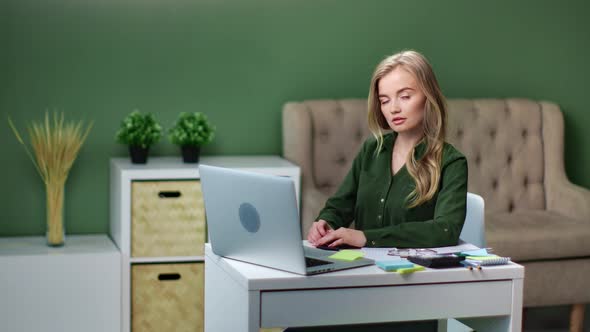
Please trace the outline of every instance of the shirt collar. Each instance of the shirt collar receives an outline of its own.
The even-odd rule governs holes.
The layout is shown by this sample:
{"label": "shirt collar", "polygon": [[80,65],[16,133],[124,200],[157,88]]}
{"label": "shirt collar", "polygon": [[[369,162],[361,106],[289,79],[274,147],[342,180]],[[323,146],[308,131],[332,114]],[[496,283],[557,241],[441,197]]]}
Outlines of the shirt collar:
{"label": "shirt collar", "polygon": [[[393,149],[393,144],[398,135],[397,133],[393,131],[383,136],[383,145],[384,151],[388,152],[388,154],[390,157]],[[417,161],[418,160],[424,155],[424,154],[426,150],[426,140],[422,139],[418,144],[415,149],[414,155]]]}

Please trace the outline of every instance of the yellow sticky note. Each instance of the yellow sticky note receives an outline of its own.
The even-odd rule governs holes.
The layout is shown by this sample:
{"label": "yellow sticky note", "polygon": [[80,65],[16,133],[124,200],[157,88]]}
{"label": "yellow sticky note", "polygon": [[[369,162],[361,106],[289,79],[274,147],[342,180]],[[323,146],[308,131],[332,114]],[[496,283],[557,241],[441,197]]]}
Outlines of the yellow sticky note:
{"label": "yellow sticky note", "polygon": [[330,256],[329,257],[329,258],[347,261],[353,261],[364,256],[364,254],[362,251],[350,250],[341,250],[336,253]]}

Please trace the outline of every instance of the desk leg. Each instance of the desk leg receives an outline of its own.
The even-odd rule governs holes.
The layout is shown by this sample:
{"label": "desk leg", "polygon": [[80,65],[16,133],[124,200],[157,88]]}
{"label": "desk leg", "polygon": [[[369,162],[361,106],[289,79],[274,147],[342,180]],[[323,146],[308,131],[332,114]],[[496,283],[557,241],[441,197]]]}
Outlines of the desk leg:
{"label": "desk leg", "polygon": [[237,283],[214,262],[206,258],[205,267],[205,332],[231,331],[242,332],[258,332],[260,324],[260,296],[259,292],[253,291],[249,291]]}
{"label": "desk leg", "polygon": [[511,331],[520,332],[522,328],[522,320],[523,298],[523,285],[524,279],[513,279],[512,302],[512,312],[510,326],[511,324]]}
{"label": "desk leg", "polygon": [[514,279],[513,281],[512,294],[511,315],[507,316],[493,317],[469,318],[462,318],[458,320],[479,332],[494,332],[498,331],[521,332],[522,326],[523,291],[523,279]]}

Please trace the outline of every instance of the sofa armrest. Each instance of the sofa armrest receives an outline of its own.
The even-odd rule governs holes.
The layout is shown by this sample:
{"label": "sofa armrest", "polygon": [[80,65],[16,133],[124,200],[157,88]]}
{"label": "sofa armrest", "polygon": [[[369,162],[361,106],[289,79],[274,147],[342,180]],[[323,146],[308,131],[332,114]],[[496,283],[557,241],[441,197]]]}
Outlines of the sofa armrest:
{"label": "sofa armrest", "polygon": [[547,210],[554,211],[571,218],[590,222],[590,190],[584,188],[571,183],[568,179],[565,171],[564,162],[564,125],[562,112],[556,104],[549,102],[541,102],[543,118],[543,133],[544,147],[545,169],[544,173],[545,179],[546,206]]}
{"label": "sofa armrest", "polygon": [[590,222],[590,190],[584,188],[576,185],[566,180],[559,183],[554,183],[551,187],[551,195],[547,194],[547,210],[558,212],[561,214],[574,219]]}
{"label": "sofa armrest", "polygon": [[301,220],[302,234],[304,239],[307,239],[307,234],[312,224],[318,216],[320,211],[324,206],[326,201],[330,196],[320,191],[314,187],[304,187],[302,191],[302,207]]}
{"label": "sofa armrest", "polygon": [[312,141],[313,137],[311,116],[307,108],[304,103],[290,102],[284,105],[282,113],[283,154],[283,157],[301,167],[302,187],[316,187],[312,175]]}

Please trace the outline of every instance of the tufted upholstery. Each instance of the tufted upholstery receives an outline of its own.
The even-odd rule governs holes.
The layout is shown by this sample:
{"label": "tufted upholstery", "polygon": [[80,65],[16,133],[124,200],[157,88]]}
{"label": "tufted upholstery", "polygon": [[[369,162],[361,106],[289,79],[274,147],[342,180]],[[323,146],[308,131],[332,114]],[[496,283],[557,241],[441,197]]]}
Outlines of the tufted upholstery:
{"label": "tufted upholstery", "polygon": [[[447,102],[449,107],[447,140],[466,155],[469,168],[468,191],[482,195],[486,205],[486,241],[499,254],[509,256],[526,266],[531,266],[533,273],[526,271],[524,306],[535,306],[590,302],[590,279],[571,274],[571,279],[560,283],[570,288],[565,297],[556,287],[554,278],[547,275],[557,276],[560,268],[574,261],[579,270],[590,271],[590,210],[590,191],[570,183],[565,174],[563,162],[563,116],[555,103],[520,99],[452,99]],[[346,99],[342,100],[315,100],[286,103],[283,109],[283,152],[285,157],[300,166],[302,171],[302,230],[305,235],[329,196],[335,192],[349,168],[364,139],[370,136],[366,119],[366,99]]]}
{"label": "tufted upholstery", "polygon": [[356,99],[342,102],[334,101],[310,101],[303,104],[310,110],[311,121],[313,125],[313,134],[316,139],[312,140],[313,158],[313,179],[320,191],[329,195],[335,192],[340,183],[350,168],[355,154],[370,132],[366,123],[366,114],[357,110],[366,108],[366,101]]}
{"label": "tufted upholstery", "polygon": [[543,154],[541,120],[541,112],[542,104],[533,101],[509,99],[510,100],[449,100],[449,108],[447,140],[466,155],[469,165],[469,190],[478,193],[484,197],[487,211],[491,213],[502,212],[511,212],[515,210],[545,209],[543,178]]}

